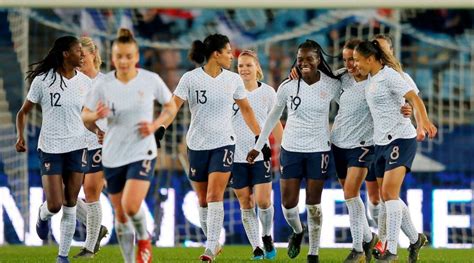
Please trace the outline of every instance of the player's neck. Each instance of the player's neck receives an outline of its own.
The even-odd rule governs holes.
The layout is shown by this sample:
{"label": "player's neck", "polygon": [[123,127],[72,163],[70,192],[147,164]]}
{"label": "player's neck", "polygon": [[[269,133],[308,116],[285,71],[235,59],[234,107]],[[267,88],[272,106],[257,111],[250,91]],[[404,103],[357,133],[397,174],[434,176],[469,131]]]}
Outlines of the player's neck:
{"label": "player's neck", "polygon": [[372,75],[370,76],[373,76],[380,72],[383,68],[384,66],[380,63],[376,63],[378,64],[375,64],[372,68],[369,73]]}
{"label": "player's neck", "polygon": [[71,79],[72,78],[76,75],[76,71],[75,67],[72,66],[67,64],[64,64],[62,67],[58,68],[58,73],[62,76],[67,79]]}
{"label": "player's neck", "polygon": [[121,82],[125,84],[132,80],[133,79],[138,75],[138,70],[134,69],[136,70],[131,70],[125,73],[116,71],[115,73],[115,77]]}
{"label": "player's neck", "polygon": [[258,83],[255,79],[254,81],[244,81],[245,89],[248,91],[252,91],[258,88]]}
{"label": "player's neck", "polygon": [[361,74],[357,74],[359,75],[355,75],[353,76],[356,81],[356,82],[360,82],[365,80],[369,77],[368,76],[364,76]]}
{"label": "player's neck", "polygon": [[93,79],[97,76],[99,71],[94,68],[90,68],[92,69],[84,69],[80,70],[80,71],[91,79]]}
{"label": "player's neck", "polygon": [[217,77],[222,71],[222,67],[217,64],[217,63],[210,62],[205,65],[204,66],[203,68],[205,72],[206,73],[213,78]]}
{"label": "player's neck", "polygon": [[316,74],[307,75],[303,75],[303,80],[304,80],[306,84],[311,85],[319,81],[321,77],[321,75],[319,71],[317,71]]}

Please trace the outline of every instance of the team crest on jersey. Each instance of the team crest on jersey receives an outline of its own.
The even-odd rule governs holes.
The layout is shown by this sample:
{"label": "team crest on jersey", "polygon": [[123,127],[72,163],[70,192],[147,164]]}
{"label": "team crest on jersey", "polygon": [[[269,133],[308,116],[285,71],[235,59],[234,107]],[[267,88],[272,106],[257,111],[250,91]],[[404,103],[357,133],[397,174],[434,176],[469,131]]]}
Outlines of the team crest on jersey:
{"label": "team crest on jersey", "polygon": [[45,165],[44,166],[46,171],[50,171],[51,167],[51,163],[47,162],[43,164]]}
{"label": "team crest on jersey", "polygon": [[321,91],[320,94],[320,98],[324,99],[328,97],[328,93],[324,91]]}

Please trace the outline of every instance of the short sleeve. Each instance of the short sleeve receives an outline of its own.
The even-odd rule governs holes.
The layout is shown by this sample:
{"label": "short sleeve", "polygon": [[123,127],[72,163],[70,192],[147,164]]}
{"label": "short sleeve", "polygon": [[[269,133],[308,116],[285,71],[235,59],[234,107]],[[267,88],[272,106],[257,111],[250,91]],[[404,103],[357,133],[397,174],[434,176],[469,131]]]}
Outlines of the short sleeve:
{"label": "short sleeve", "polygon": [[241,76],[236,75],[235,79],[236,89],[233,95],[233,98],[236,100],[243,99],[247,97],[247,95],[245,91],[245,87],[243,81],[240,77]]}
{"label": "short sleeve", "polygon": [[389,82],[388,84],[392,92],[396,94],[398,96],[403,97],[410,91],[414,91],[413,86],[409,85],[409,84],[398,72],[394,71],[392,71],[390,75]]}
{"label": "short sleeve", "polygon": [[31,85],[27,95],[27,100],[32,102],[35,103],[40,103],[42,98],[43,92],[43,83],[41,79],[44,76],[38,76],[36,77],[35,77]]}
{"label": "short sleeve", "polygon": [[172,96],[167,85],[164,82],[161,77],[157,74],[153,74],[154,80],[155,78],[155,83],[154,88],[155,86],[154,95],[156,99],[160,104],[164,104],[169,102],[170,101]]}
{"label": "short sleeve", "polygon": [[411,77],[409,74],[405,73],[404,72],[404,77],[409,86],[411,86],[415,92],[416,93],[418,94],[419,92],[419,90],[415,82]]}
{"label": "short sleeve", "polygon": [[189,88],[189,74],[187,73],[185,73],[181,78],[174,92],[174,96],[175,95],[183,100],[188,100]]}

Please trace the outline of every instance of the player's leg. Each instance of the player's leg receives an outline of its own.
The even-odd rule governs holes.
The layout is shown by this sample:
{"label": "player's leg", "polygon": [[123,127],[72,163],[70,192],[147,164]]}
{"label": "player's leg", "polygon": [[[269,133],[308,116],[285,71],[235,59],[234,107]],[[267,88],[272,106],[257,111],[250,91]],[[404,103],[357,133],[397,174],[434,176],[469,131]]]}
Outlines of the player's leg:
{"label": "player's leg", "polygon": [[255,204],[252,183],[251,179],[252,175],[250,171],[252,165],[245,163],[234,163],[232,173],[231,185],[238,199],[241,211],[241,218],[248,239],[252,247],[253,255],[253,259],[263,259],[264,255],[259,237],[259,228],[257,216],[255,209]]}
{"label": "player's leg", "polygon": [[254,194],[256,202],[258,209],[258,214],[260,221],[262,225],[262,238],[264,249],[266,259],[272,259],[276,258],[276,250],[273,243],[272,233],[273,227],[274,208],[272,202],[272,185],[271,164],[270,160],[253,166],[251,179],[253,179],[254,190]]}
{"label": "player's leg", "polygon": [[306,197],[307,221],[308,227],[309,239],[308,262],[319,262],[319,253],[321,230],[323,217],[322,213],[321,202],[321,198],[325,180],[321,179],[311,179],[307,178]]}
{"label": "player's leg", "polygon": [[144,160],[132,163],[128,165],[127,178],[122,194],[122,207],[126,215],[130,218],[135,230],[137,242],[137,250],[136,257],[137,263],[148,262],[152,262],[152,252],[151,239],[146,227],[146,213],[141,207],[142,203],[147,195],[151,179],[154,173],[154,170],[156,159],[151,160]]}
{"label": "player's leg", "polygon": [[127,166],[121,166],[123,167],[111,168],[104,167],[104,172],[107,182],[108,197],[113,207],[115,216],[115,231],[122,255],[125,263],[131,263],[135,261],[134,249],[135,245],[135,235],[133,225],[130,219],[126,215],[122,206],[122,192],[125,186],[126,178]]}

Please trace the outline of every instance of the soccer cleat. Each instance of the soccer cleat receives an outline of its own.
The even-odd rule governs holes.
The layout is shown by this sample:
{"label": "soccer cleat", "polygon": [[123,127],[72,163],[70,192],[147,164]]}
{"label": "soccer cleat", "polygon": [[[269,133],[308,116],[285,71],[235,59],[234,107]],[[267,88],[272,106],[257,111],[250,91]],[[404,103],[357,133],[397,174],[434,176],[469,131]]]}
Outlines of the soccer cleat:
{"label": "soccer cleat", "polygon": [[423,233],[419,233],[418,235],[418,239],[416,243],[410,245],[408,248],[409,253],[408,260],[409,263],[416,263],[419,258],[419,252],[421,248],[427,244],[427,238]]}
{"label": "soccer cleat", "polygon": [[303,240],[304,234],[306,228],[303,224],[302,231],[303,232],[296,234],[298,233],[292,233],[292,234],[289,239],[288,250],[288,252],[287,253],[290,258],[294,258],[298,256],[300,252],[302,240]]}
{"label": "soccer cleat", "polygon": [[137,245],[136,263],[151,263],[152,261],[152,251],[151,240],[149,239],[145,240],[138,240]]}
{"label": "soccer cleat", "polygon": [[376,246],[379,241],[379,238],[377,234],[373,233],[372,234],[372,238],[370,242],[363,242],[363,248],[365,255],[365,260],[366,262],[370,262],[372,257],[372,252]]}
{"label": "soccer cleat", "polygon": [[265,253],[264,257],[265,259],[269,259],[271,260],[276,258],[277,252],[274,246],[273,241],[271,236],[263,236],[262,239],[265,250],[264,253]]}
{"label": "soccer cleat", "polygon": [[90,251],[89,252],[86,248],[82,248],[80,252],[76,255],[72,257],[75,258],[92,258],[94,257],[94,253]]}
{"label": "soccer cleat", "polygon": [[261,248],[257,247],[253,252],[253,255],[252,260],[263,260],[264,258],[264,252]]}
{"label": "soccer cleat", "polygon": [[397,263],[398,261],[398,256],[396,254],[392,254],[389,250],[386,250],[380,257],[376,259],[376,263]]}
{"label": "soccer cleat", "polygon": [[386,249],[386,243],[385,243],[380,240],[379,240],[374,247],[372,251],[372,254],[376,260],[377,259],[380,258],[384,253]]}
{"label": "soccer cleat", "polygon": [[70,262],[67,256],[62,256],[58,255],[56,259],[56,263],[68,263]]}
{"label": "soccer cleat", "polygon": [[350,253],[346,258],[344,261],[344,263],[362,263],[366,262],[365,253],[363,252],[359,252],[354,249],[352,249]]}
{"label": "soccer cleat", "polygon": [[319,256],[317,255],[307,255],[307,263],[319,263]]}
{"label": "soccer cleat", "polygon": [[200,257],[199,259],[203,262],[211,262],[213,261],[215,257],[211,250],[207,248],[206,248],[204,252]]}
{"label": "soccer cleat", "polygon": [[41,208],[41,206],[38,212],[38,216],[36,224],[36,229],[37,235],[41,238],[39,239],[45,240],[48,238],[49,230],[49,220],[41,220],[40,214]]}
{"label": "soccer cleat", "polygon": [[99,233],[94,249],[94,254],[96,254],[100,249],[100,243],[103,238],[107,236],[108,232],[108,230],[105,226],[101,225],[99,232]]}

